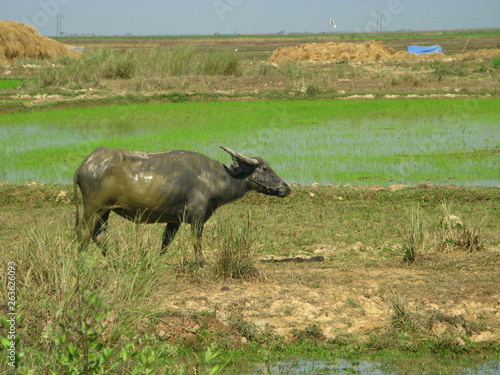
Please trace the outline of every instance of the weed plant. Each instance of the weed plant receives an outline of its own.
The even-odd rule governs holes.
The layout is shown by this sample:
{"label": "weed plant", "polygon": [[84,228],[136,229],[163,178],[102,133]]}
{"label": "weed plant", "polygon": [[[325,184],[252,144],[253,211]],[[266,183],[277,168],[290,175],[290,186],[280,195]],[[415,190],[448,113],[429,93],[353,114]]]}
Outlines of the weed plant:
{"label": "weed plant", "polygon": [[474,252],[482,250],[484,245],[481,233],[482,224],[485,218],[476,223],[470,223],[453,214],[452,204],[448,202],[444,201],[442,202],[443,218],[441,225],[441,234],[438,238],[438,249],[442,251],[461,250],[469,252]]}

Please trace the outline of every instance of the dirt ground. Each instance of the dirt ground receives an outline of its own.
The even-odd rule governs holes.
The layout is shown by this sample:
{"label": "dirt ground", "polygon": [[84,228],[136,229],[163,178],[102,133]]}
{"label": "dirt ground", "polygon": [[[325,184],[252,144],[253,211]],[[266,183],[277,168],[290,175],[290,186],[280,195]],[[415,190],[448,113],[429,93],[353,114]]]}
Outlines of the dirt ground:
{"label": "dirt ground", "polygon": [[[238,319],[251,324],[261,333],[270,332],[282,336],[287,340],[295,339],[298,331],[307,330],[312,324],[318,326],[325,338],[334,340],[347,335],[362,343],[366,343],[370,335],[388,329],[394,322],[395,308],[400,304],[412,317],[416,325],[432,337],[450,339],[458,345],[464,345],[463,337],[468,337],[472,342],[484,344],[500,342],[500,296],[498,289],[500,258],[500,248],[491,248],[483,254],[445,254],[429,256],[413,265],[405,265],[398,259],[382,260],[375,250],[358,243],[344,248],[317,244],[312,253],[326,257],[324,262],[290,262],[260,263],[258,267],[261,277],[246,281],[230,280],[215,282],[188,282],[166,287],[155,295],[155,299],[162,300],[158,309],[172,313],[156,326],[157,334],[166,339],[175,340],[194,340],[201,329],[200,321],[188,318],[191,314],[213,312],[212,328],[230,327]],[[246,343],[247,337],[243,331],[241,341]]]}

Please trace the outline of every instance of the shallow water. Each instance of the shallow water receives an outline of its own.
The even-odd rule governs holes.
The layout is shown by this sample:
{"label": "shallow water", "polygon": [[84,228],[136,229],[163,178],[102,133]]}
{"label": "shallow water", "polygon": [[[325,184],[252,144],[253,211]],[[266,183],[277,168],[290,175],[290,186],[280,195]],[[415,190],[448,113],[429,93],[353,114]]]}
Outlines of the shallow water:
{"label": "shallow water", "polygon": [[[227,163],[227,158],[221,152],[217,144],[238,145],[238,150],[249,156],[263,156],[286,182],[307,185],[314,183],[342,185],[349,184],[389,186],[393,184],[413,185],[429,181],[438,185],[453,184],[464,186],[500,186],[500,176],[497,172],[500,155],[493,150],[500,140],[500,134],[494,124],[471,121],[467,118],[439,118],[429,127],[427,123],[420,120],[408,121],[366,119],[356,123],[344,120],[325,123],[262,128],[252,131],[251,137],[242,137],[241,133],[214,134],[200,141],[194,141],[192,135],[200,131],[193,128],[177,128],[176,148],[192,149]],[[166,133],[153,128],[142,128],[128,123],[117,125],[103,124],[102,128],[71,124],[65,125],[30,125],[0,126],[0,159],[7,161],[0,164],[0,181],[19,184],[29,181],[38,181],[46,183],[71,183],[73,172],[86,155],[99,146],[140,149],[155,139],[164,139]]]}
{"label": "shallow water", "polygon": [[[391,369],[389,365],[379,362],[359,361],[350,361],[343,359],[339,359],[331,361],[300,359],[293,361],[281,361],[265,366],[263,364],[249,374],[254,375],[265,375],[278,374],[299,375],[330,374],[347,374],[370,375],[393,375],[398,373]],[[449,374],[480,375],[495,375],[500,374],[500,361],[492,360],[482,364],[463,368],[455,372],[455,370],[450,370]],[[431,371],[423,370],[422,374],[431,374]]]}
{"label": "shallow water", "polygon": [[339,359],[332,362],[326,362],[319,360],[314,361],[305,359],[300,359],[296,361],[281,361],[268,366],[262,366],[251,373],[252,375],[269,374],[287,374],[291,375],[316,374],[345,374],[343,373],[366,375],[377,375],[396,374],[393,372],[389,372],[385,365],[377,362],[358,361],[354,362],[350,362],[344,359]]}

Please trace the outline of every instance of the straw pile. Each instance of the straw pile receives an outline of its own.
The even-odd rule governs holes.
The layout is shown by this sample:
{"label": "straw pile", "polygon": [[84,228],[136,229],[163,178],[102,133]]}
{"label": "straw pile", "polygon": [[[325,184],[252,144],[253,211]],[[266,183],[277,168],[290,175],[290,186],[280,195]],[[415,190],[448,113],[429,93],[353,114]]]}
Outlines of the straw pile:
{"label": "straw pile", "polygon": [[81,55],[81,51],[69,49],[67,45],[41,35],[34,27],[21,23],[17,23],[5,20],[0,22],[0,63],[8,64],[12,64],[13,60],[17,58],[27,58],[50,59],[61,55],[77,57]]}
{"label": "straw pile", "polygon": [[[312,43],[289,47],[282,47],[275,50],[269,60],[269,62],[279,64],[287,61],[310,62],[326,62],[349,61],[384,61],[407,60],[432,60],[450,58],[451,56],[443,54],[437,53],[417,55],[404,51],[395,51],[394,49],[384,47],[382,41],[372,41],[360,43],[344,43],[340,42]],[[500,50],[482,50],[461,55],[452,55],[453,59],[477,58],[479,59],[492,58],[500,55]]]}

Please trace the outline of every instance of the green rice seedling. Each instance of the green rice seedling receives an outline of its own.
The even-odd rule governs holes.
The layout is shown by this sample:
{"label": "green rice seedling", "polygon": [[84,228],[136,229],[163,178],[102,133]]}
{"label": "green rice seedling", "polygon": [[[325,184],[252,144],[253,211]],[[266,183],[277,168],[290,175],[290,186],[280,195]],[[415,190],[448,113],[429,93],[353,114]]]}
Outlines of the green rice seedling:
{"label": "green rice seedling", "polygon": [[0,90],[3,89],[13,88],[21,86],[24,82],[24,80],[22,79],[0,79]]}
{"label": "green rice seedling", "polygon": [[498,99],[443,100],[437,99],[343,101],[314,101],[308,100],[286,101],[148,103],[126,103],[119,105],[96,106],[4,114],[0,114],[0,159],[8,161],[0,165],[0,180],[11,183],[23,183],[30,180],[46,182],[70,183],[73,171],[83,158],[96,148],[102,146],[152,151],[173,149],[191,149],[223,161],[217,144],[233,144],[234,148],[267,159],[286,181],[302,184],[351,184],[389,186],[396,183],[412,185],[425,181],[441,184],[451,183],[469,186],[496,186],[498,182],[495,146],[499,141],[498,120],[496,114]]}

